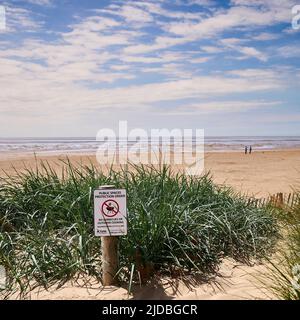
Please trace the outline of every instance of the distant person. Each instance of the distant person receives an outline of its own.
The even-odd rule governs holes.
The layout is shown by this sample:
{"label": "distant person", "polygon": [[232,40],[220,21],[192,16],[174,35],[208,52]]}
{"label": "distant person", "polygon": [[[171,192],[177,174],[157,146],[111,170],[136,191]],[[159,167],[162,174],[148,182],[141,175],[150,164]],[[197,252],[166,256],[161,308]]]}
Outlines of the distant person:
{"label": "distant person", "polygon": [[248,147],[246,146],[245,146],[245,153],[246,155],[248,151]]}
{"label": "distant person", "polygon": [[253,153],[252,152],[252,146],[250,146],[249,149],[249,154]]}

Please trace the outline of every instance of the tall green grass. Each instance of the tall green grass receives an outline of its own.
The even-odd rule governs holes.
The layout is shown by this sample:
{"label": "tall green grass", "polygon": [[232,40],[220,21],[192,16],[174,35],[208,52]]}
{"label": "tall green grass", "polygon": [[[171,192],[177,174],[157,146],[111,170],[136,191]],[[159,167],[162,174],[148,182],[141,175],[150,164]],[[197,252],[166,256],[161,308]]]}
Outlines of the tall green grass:
{"label": "tall green grass", "polygon": [[280,248],[279,248],[276,262],[271,261],[271,265],[268,278],[272,280],[270,286],[276,296],[281,299],[288,300],[300,300],[300,203],[299,203],[291,208],[282,208],[278,210],[278,217],[281,227],[283,240]]}
{"label": "tall green grass", "polygon": [[42,162],[38,167],[0,179],[0,264],[5,266],[8,276],[7,290],[1,292],[4,297],[10,297],[15,291],[25,295],[37,286],[49,287],[54,284],[62,285],[67,280],[86,275],[101,278],[100,238],[93,236],[93,189],[104,184],[113,184],[118,188],[126,188],[128,196],[128,235],[120,238],[119,248],[120,256],[120,269],[118,275],[120,281],[138,281],[143,273],[147,276],[157,272],[170,275],[187,272],[208,275],[215,272],[222,258],[227,256],[245,262],[265,256],[272,247],[276,237],[276,224],[268,208],[257,208],[241,196],[234,193],[231,189],[217,186],[213,183],[209,174],[200,177],[189,177],[182,174],[175,174],[165,165],[158,169],[151,166],[134,165],[127,169],[116,170],[111,169],[105,174],[91,164],[87,166],[73,165],[69,162],[64,162],[62,172],[58,173],[47,162]]}

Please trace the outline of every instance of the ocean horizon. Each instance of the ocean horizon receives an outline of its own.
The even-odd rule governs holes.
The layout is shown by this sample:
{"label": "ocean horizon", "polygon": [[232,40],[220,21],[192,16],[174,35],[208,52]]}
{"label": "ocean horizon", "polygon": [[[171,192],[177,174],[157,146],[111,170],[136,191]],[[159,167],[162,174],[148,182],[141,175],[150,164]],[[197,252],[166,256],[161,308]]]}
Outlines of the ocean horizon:
{"label": "ocean horizon", "polygon": [[[103,141],[97,141],[96,138],[90,137],[27,137],[23,138],[0,138],[0,153],[13,152],[43,152],[47,153],[64,152],[68,153],[73,152],[80,152],[91,153],[95,152],[100,148],[107,148]],[[204,148],[205,152],[216,151],[242,151],[245,146],[252,146],[253,151],[257,150],[261,151],[265,150],[292,149],[300,149],[300,136],[205,136],[204,141]],[[127,140],[128,148],[134,147],[144,151],[162,148],[174,148],[182,151],[182,142],[179,138],[174,138],[167,142],[156,139],[150,139]],[[121,152],[126,146],[126,139],[117,138],[116,143],[109,143],[113,153],[117,143]],[[185,146],[190,146],[196,148],[201,146],[195,142],[195,137],[184,140]]]}

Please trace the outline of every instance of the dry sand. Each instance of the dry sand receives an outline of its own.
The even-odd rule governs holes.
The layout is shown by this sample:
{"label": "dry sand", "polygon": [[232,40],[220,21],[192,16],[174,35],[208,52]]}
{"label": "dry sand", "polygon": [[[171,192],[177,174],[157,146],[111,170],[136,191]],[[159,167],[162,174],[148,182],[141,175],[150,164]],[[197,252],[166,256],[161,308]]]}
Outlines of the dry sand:
{"label": "dry sand", "polygon": [[[255,152],[249,156],[242,153],[232,152],[205,153],[205,170],[211,172],[216,183],[231,186],[237,191],[258,197],[263,197],[280,192],[290,192],[296,185],[300,184],[300,150],[288,150],[284,151],[273,151]],[[0,154],[0,168],[10,173],[14,171],[13,166],[16,170],[20,170],[26,166],[35,166],[35,161],[33,155],[15,154]],[[70,154],[69,157],[72,162],[75,162],[87,164],[91,161],[97,164],[95,155],[80,155]],[[40,154],[36,158],[46,160],[54,164],[58,169],[61,164],[57,164],[57,161],[60,157],[65,159],[66,155],[44,155]],[[4,174],[0,171],[0,176]]]}
{"label": "dry sand", "polygon": [[[97,282],[87,285],[68,283],[58,290],[52,288],[48,291],[34,291],[31,296],[32,299],[175,299],[271,299],[275,296],[265,290],[258,279],[268,271],[264,265],[249,266],[241,265],[231,260],[227,259],[222,262],[218,276],[210,281],[198,281],[195,277],[191,277],[189,281],[180,281],[164,279],[141,288],[136,287],[130,297],[125,288],[102,288]],[[289,192],[300,182],[300,150],[288,150],[284,151],[274,151],[256,152],[250,155],[235,152],[209,153],[205,154],[205,170],[212,173],[216,183],[232,186],[236,191],[259,197],[264,197],[279,192]],[[0,169],[13,173],[12,164],[16,170],[22,170],[26,166],[34,166],[34,156],[21,154],[0,154]],[[71,161],[85,163],[89,161],[96,163],[95,155],[76,155],[69,155]],[[65,155],[39,155],[38,159],[45,159],[59,168],[60,164],[57,163],[58,158],[65,158]]]}
{"label": "dry sand", "polygon": [[48,290],[40,289],[33,290],[28,298],[34,300],[40,299],[55,300],[79,300],[83,299],[94,300],[125,300],[129,299],[138,300],[168,300],[172,299],[183,300],[230,300],[275,299],[271,292],[265,289],[261,281],[264,281],[262,275],[268,271],[264,265],[245,266],[236,262],[231,259],[225,259],[221,265],[217,276],[208,280],[199,279],[196,277],[191,276],[184,279],[170,279],[166,278],[160,279],[155,279],[146,286],[141,287],[137,286],[133,287],[132,293],[129,295],[126,287],[107,287],[103,288],[99,283],[91,279],[83,281],[82,279],[77,282],[70,282],[58,289],[54,286]]}

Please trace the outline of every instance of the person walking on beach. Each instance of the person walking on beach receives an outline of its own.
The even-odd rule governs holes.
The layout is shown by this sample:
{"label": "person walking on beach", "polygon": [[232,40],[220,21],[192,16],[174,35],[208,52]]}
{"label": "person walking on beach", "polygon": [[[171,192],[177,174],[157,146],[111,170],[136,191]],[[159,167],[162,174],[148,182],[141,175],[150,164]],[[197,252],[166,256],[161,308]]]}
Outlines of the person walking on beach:
{"label": "person walking on beach", "polygon": [[252,152],[252,146],[250,146],[249,149],[249,154],[253,153]]}
{"label": "person walking on beach", "polygon": [[245,146],[245,153],[246,155],[248,151],[248,147],[246,146]]}

